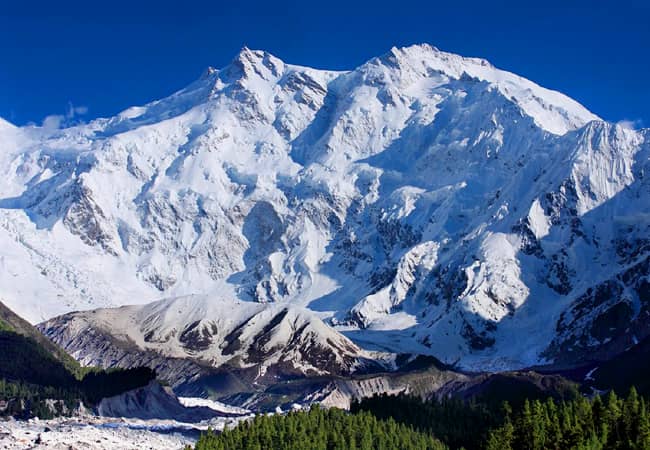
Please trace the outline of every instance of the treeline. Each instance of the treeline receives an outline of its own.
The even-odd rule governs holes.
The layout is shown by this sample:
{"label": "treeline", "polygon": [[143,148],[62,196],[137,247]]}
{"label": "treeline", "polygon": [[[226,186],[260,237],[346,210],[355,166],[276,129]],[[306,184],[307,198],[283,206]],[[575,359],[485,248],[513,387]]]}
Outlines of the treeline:
{"label": "treeline", "polygon": [[76,382],[76,377],[69,369],[50,352],[32,338],[6,330],[0,330],[0,378],[24,382],[30,384],[60,387],[68,387]]}
{"label": "treeline", "polygon": [[613,390],[603,399],[597,395],[592,399],[579,396],[567,400],[547,399],[524,400],[516,403],[514,409],[506,402],[497,408],[494,402],[483,403],[453,399],[422,401],[418,397],[384,395],[366,399],[352,405],[351,412],[368,412],[380,418],[390,418],[410,426],[419,431],[429,433],[454,449],[463,448],[470,450],[486,449],[494,450],[627,449],[650,449],[650,405],[632,388],[625,399],[619,398]]}
{"label": "treeline", "polygon": [[42,384],[29,383],[21,380],[0,378],[0,400],[4,403],[0,409],[0,416],[10,416],[24,419],[32,417],[46,419],[62,415],[70,415],[82,403],[88,406],[96,405],[103,398],[114,396],[133,389],[144,386],[156,377],[155,371],[148,368],[135,368],[133,369],[112,369],[108,371],[97,369],[90,371],[80,380],[73,378],[66,384],[62,384],[59,379],[55,385],[49,385],[45,379]]}
{"label": "treeline", "polygon": [[0,330],[0,400],[2,404],[0,408],[0,416],[12,416],[22,418],[34,417],[49,418],[54,415],[68,415],[81,403],[91,406],[99,402],[102,398],[116,395],[145,385],[155,378],[155,371],[148,368],[120,369],[103,370],[96,368],[82,368],[77,365],[68,364],[66,360],[31,337],[16,333],[4,324]]}
{"label": "treeline", "polygon": [[[32,340],[35,346],[39,347],[41,352],[45,352],[50,357],[61,363],[65,369],[76,377],[80,377],[83,371],[82,366],[61,348],[50,340],[29,323],[17,315],[0,302],[0,331],[10,332],[14,335],[19,335]],[[0,349],[3,345],[0,341]]]}
{"label": "treeline", "polygon": [[262,450],[267,449],[282,450],[363,450],[377,449],[424,450],[444,450],[446,446],[428,434],[416,432],[412,428],[391,419],[380,420],[368,413],[349,414],[339,409],[323,409],[315,405],[309,411],[291,412],[285,415],[260,415],[249,422],[243,422],[233,429],[227,429],[218,435],[211,431],[202,435],[195,446],[195,450]]}
{"label": "treeline", "polygon": [[315,406],[307,412],[293,412],[286,415],[261,416],[218,434],[212,432],[202,435],[196,445],[196,450],[330,449],[418,449],[553,450],[575,449],[590,450],[650,450],[650,404],[632,388],[626,398],[619,398],[613,390],[604,399],[597,396],[592,399],[581,397],[565,400],[549,398],[522,401],[513,408],[506,402],[497,408],[488,403],[466,402],[454,399],[423,401],[415,397],[382,395],[353,403],[350,414],[336,409],[325,410]]}
{"label": "treeline", "polygon": [[27,419],[31,417],[38,417],[42,419],[50,419],[56,416],[71,414],[79,405],[81,394],[77,390],[73,389],[34,385],[20,382],[10,382],[0,378],[0,416],[10,416],[19,419]]}
{"label": "treeline", "polygon": [[522,410],[513,416],[506,414],[503,426],[492,431],[486,443],[486,449],[493,450],[525,449],[532,450],[591,449],[589,450],[610,449],[642,450],[650,449],[650,406],[633,387],[625,399],[619,398],[612,390],[604,400],[597,396],[592,400],[581,398],[568,402],[542,401],[525,402]]}
{"label": "treeline", "polygon": [[103,398],[115,396],[127,391],[144,386],[156,378],[156,371],[145,366],[131,369],[94,369],[86,373],[79,383],[79,388],[86,403],[91,404],[96,404]]}
{"label": "treeline", "polygon": [[491,429],[497,428],[503,424],[503,415],[500,407],[495,408],[489,403],[471,401],[467,402],[456,398],[438,400],[434,399],[424,402],[418,397],[403,395],[392,395],[385,394],[363,399],[359,402],[353,402],[350,409],[351,413],[367,412],[381,419],[392,419],[400,423],[406,424],[421,432],[425,432],[434,436],[452,448],[480,449],[487,440]]}

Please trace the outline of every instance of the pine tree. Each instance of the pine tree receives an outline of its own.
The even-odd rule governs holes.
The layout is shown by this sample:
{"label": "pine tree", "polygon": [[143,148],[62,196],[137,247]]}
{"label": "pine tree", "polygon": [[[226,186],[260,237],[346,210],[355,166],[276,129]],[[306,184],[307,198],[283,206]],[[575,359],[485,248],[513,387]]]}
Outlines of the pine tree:
{"label": "pine tree", "polygon": [[621,417],[622,413],[620,401],[615,392],[613,390],[608,393],[606,404],[606,417],[608,429],[607,444],[612,446],[614,448],[618,448],[621,444],[621,434],[619,421]]}
{"label": "pine tree", "polygon": [[650,449],[650,415],[648,412],[647,406],[643,398],[641,402],[639,410],[639,420],[638,433],[636,441],[636,447],[639,449]]}

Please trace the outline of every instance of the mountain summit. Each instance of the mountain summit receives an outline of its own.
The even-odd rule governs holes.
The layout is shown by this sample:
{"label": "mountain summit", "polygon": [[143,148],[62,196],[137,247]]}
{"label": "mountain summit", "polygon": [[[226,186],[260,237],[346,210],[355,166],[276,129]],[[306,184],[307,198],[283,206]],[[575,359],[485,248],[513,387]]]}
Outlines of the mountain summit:
{"label": "mountain summit", "polygon": [[508,369],[540,364],[573,364],[614,355],[648,335],[650,229],[649,130],[634,131],[603,121],[571,99],[478,59],[449,54],[425,44],[392,50],[348,72],[323,71],[287,64],[267,53],[244,48],[225,69],[208,69],[198,81],[166,98],[85,124],[53,132],[36,127],[0,127],[0,246],[0,294],[14,310],[35,322],[72,311],[128,305],[136,306],[70,314],[43,324],[45,331],[81,359],[109,365],[120,359],[101,361],[103,343],[123,340],[128,349],[217,366],[228,365],[254,370],[257,377],[281,373],[350,373],[379,365],[393,368],[396,353],[426,354],[469,369]]}

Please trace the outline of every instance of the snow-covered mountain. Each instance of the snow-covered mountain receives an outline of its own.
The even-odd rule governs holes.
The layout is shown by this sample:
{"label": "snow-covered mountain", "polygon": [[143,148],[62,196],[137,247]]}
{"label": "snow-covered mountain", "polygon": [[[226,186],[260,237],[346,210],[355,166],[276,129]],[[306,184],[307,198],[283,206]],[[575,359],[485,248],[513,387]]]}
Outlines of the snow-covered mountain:
{"label": "snow-covered mountain", "polygon": [[[172,358],[188,358],[208,364],[258,368],[262,377],[271,366],[285,373],[347,373],[377,361],[387,367],[394,363],[385,353],[425,353],[464,368],[493,370],[547,363],[575,364],[595,357],[607,358],[649,334],[650,183],[649,179],[650,133],[604,122],[573,100],[474,58],[464,58],[422,45],[393,50],[349,72],[324,71],[286,64],[268,53],[244,48],[225,69],[208,69],[200,79],[165,99],[127,110],[114,117],[56,131],[0,123],[0,294],[9,306],[34,322],[72,311],[130,304],[139,306],[66,315],[43,324],[42,329],[82,360],[119,365],[119,359],[98,361],[102,349],[115,340]],[[92,331],[104,337],[90,346],[87,336]]]}

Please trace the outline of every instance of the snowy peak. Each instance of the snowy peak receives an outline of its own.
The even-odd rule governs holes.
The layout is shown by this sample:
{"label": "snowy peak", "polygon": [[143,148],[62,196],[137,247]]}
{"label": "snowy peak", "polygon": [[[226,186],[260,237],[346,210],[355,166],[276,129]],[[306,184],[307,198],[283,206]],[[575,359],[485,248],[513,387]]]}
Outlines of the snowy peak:
{"label": "snowy peak", "polygon": [[[349,72],[337,72],[318,70],[286,64],[278,58],[265,51],[242,48],[229,65],[220,70],[208,68],[197,82],[167,98],[139,108],[131,108],[120,115],[130,119],[138,116],[142,119],[144,110],[159,115],[173,113],[178,114],[223,95],[242,101],[257,103],[261,102],[260,111],[271,121],[275,108],[284,109],[283,96],[277,97],[278,88],[298,90],[303,93],[311,89],[338,96],[342,101],[361,86],[357,86],[359,77],[371,86],[376,83],[383,85],[381,103],[391,105],[402,95],[419,97],[430,89],[442,87],[451,80],[482,81],[495,88],[509,101],[513,102],[540,127],[549,132],[559,135],[581,127],[587,123],[598,118],[576,102],[557,92],[546,89],[516,75],[496,68],[484,59],[464,57],[441,51],[427,44],[398,48],[394,47],[385,55],[371,60],[357,69]],[[319,100],[309,96],[304,101],[313,103],[320,108]]]}
{"label": "snowy peak", "polygon": [[486,60],[478,58],[469,58],[454,54],[442,51],[435,47],[428,44],[419,44],[405,47],[392,47],[390,51],[376,59],[382,62],[397,67],[405,68],[409,66],[414,67],[418,65],[425,67],[434,68],[440,72],[444,73],[457,79],[465,72],[467,67],[476,66],[483,67],[494,70],[498,70]]}
{"label": "snowy peak", "polygon": [[[543,362],[555,338],[554,349],[569,345],[570,335],[556,336],[551,323],[572,323],[575,315],[589,328],[599,317],[576,306],[590,288],[620,281],[633,314],[643,314],[643,281],[619,278],[646,253],[648,133],[605,123],[571,99],[475,58],[466,58],[424,45],[395,49],[348,72],[324,71],[286,64],[268,53],[244,48],[224,70],[209,69],[199,80],[168,97],[105,119],[48,134],[18,127],[0,142],[0,247],[0,295],[30,320],[37,321],[67,312],[137,303],[143,305],[75,316],[84,324],[112,332],[92,317],[110,317],[143,350],[181,358],[206,358],[217,367],[235,358],[249,369],[272,357],[283,367],[290,350],[313,373],[323,370],[341,374],[360,366],[370,350],[426,353],[469,368],[514,368]],[[323,358],[336,363],[326,370],[306,356],[314,338],[326,349]],[[84,330],[60,321],[56,332],[72,340]],[[613,294],[599,306],[604,314],[617,305]],[[598,348],[608,345],[591,334],[587,343]],[[256,340],[280,343],[256,348]]]}
{"label": "snowy peak", "polygon": [[530,81],[506,71],[498,69],[484,59],[463,57],[458,55],[441,51],[427,44],[398,48],[393,47],[389,53],[376,60],[404,72],[413,71],[430,76],[431,72],[438,72],[456,80],[467,77],[487,82],[498,89],[501,94],[513,101],[542,128],[554,134],[560,135],[583,126],[590,121],[599,119],[595,115],[573,100],[558,92],[544,88]]}
{"label": "snowy peak", "polygon": [[220,72],[220,79],[225,83],[229,83],[246,79],[250,80],[251,78],[258,77],[265,81],[276,80],[283,75],[285,64],[279,59],[265,51],[255,50],[251,50],[244,46],[229,65]]}

